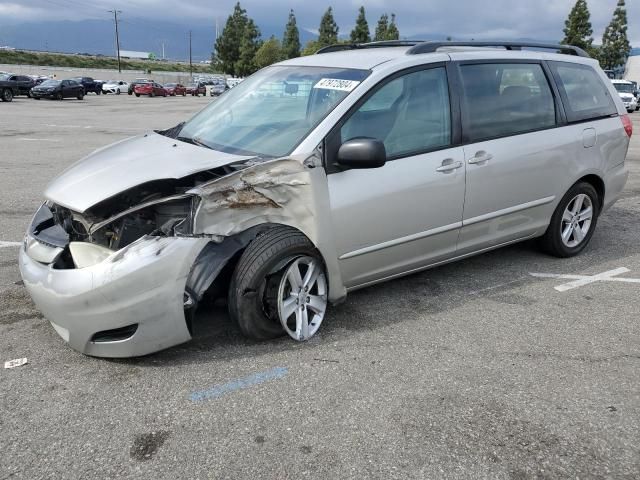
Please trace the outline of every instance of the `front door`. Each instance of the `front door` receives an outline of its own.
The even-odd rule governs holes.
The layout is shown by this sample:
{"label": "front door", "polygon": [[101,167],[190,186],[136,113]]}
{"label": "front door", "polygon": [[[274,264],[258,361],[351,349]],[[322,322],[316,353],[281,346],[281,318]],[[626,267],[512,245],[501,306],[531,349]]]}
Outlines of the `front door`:
{"label": "front door", "polygon": [[[464,155],[461,147],[452,147],[452,124],[446,68],[442,65],[398,73],[374,89],[327,138],[328,182],[335,239],[343,281],[347,288],[353,288],[411,271],[454,255],[462,217],[465,183]],[[387,163],[381,168],[341,170],[334,168],[333,161],[340,145],[347,140],[360,137],[376,138],[384,142],[387,153]]]}

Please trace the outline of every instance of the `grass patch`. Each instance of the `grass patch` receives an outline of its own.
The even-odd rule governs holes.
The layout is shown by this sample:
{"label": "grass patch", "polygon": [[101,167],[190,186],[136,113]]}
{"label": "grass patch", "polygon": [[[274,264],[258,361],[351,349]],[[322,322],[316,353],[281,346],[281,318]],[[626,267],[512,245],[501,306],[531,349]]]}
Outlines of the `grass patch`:
{"label": "grass patch", "polygon": [[[19,50],[0,50],[0,64],[37,65],[44,66],[101,69],[117,69],[119,65],[116,58],[81,55],[27,52]],[[121,59],[121,70],[142,70],[150,73],[167,71],[174,72],[189,72],[189,64],[154,61],[148,61]],[[214,73],[213,68],[209,65],[193,64],[193,73]]]}

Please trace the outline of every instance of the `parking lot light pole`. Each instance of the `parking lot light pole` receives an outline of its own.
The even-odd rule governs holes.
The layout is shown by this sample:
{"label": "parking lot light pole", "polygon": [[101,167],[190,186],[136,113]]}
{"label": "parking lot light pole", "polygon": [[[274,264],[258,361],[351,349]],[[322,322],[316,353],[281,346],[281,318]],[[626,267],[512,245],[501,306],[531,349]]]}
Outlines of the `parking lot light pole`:
{"label": "parking lot light pole", "polygon": [[120,53],[119,38],[118,23],[118,19],[117,17],[118,13],[122,13],[122,11],[113,9],[115,10],[113,10],[108,11],[114,14],[115,27],[116,43],[117,58],[118,64],[118,70],[120,74],[121,72],[121,64]]}
{"label": "parking lot light pole", "polygon": [[192,82],[193,78],[193,74],[192,57],[192,32],[190,29],[189,34],[189,55],[190,75],[190,79]]}

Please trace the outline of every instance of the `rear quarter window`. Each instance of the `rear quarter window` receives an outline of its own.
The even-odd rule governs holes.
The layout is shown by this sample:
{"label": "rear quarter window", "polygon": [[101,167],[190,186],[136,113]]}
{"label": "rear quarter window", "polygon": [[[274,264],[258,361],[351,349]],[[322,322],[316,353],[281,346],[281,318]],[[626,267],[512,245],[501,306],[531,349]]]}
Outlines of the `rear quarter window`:
{"label": "rear quarter window", "polygon": [[550,66],[559,89],[562,100],[565,107],[568,122],[576,122],[605,117],[617,114],[617,109],[608,89],[598,73],[591,67],[587,65],[559,62],[549,62]]}

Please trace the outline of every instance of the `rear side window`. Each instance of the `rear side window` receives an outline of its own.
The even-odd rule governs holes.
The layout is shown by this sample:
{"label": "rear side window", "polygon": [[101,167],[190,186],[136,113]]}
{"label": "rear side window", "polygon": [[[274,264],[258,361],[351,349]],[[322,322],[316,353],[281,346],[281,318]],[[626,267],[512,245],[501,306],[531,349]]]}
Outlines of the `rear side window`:
{"label": "rear side window", "polygon": [[580,64],[557,62],[548,62],[551,68],[559,88],[569,122],[576,122],[618,114],[615,104],[607,88],[600,77],[592,67]]}
{"label": "rear side window", "polygon": [[547,79],[540,64],[514,64],[500,63],[498,64],[475,64],[461,65],[460,69],[463,85],[465,109],[466,113],[465,132],[468,141],[473,141],[512,135],[554,127],[556,122],[555,102]]}

